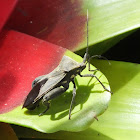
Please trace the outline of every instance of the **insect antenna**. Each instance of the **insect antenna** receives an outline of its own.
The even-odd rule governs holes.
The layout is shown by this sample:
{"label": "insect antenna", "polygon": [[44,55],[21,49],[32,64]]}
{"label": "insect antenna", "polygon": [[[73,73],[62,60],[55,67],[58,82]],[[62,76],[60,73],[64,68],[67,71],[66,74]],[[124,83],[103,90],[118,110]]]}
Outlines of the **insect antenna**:
{"label": "insect antenna", "polygon": [[90,63],[90,60],[96,57],[98,58],[102,58],[108,61],[109,65],[111,65],[111,64],[107,58],[103,56],[99,55],[95,55],[90,57],[89,52],[88,54],[89,50],[89,46],[88,42],[89,40],[89,36],[88,23],[89,18],[88,15],[88,8],[87,11],[87,46],[85,55],[83,60],[84,64],[85,62]]}
{"label": "insect antenna", "polygon": [[86,53],[88,56],[88,8],[87,11],[87,44]]}
{"label": "insect antenna", "polygon": [[83,63],[84,63],[88,60],[89,56],[88,51],[88,38],[89,40],[88,35],[88,8],[87,11],[87,45],[86,52],[84,56]]}

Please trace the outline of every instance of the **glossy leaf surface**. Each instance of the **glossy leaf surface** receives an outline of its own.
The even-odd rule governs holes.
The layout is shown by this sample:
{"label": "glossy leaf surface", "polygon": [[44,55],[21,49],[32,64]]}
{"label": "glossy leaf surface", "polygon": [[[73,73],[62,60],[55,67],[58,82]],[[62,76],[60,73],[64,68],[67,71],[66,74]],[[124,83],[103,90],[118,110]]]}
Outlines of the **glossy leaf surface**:
{"label": "glossy leaf surface", "polygon": [[[110,66],[105,62],[107,61],[100,61],[98,60],[93,62],[95,66],[99,68],[107,77],[110,83],[111,88],[114,93],[110,102],[109,107],[105,113],[99,117],[98,116],[99,121],[95,121],[89,128],[83,131],[74,133],[75,132],[59,132],[51,134],[47,134],[39,133],[29,129],[18,128],[14,127],[16,132],[19,134],[19,137],[28,137],[33,136],[37,138],[41,138],[62,139],[66,139],[71,140],[69,139],[78,140],[76,139],[91,140],[95,139],[98,140],[112,140],[116,139],[125,140],[139,140],[140,136],[140,124],[139,126],[140,118],[140,108],[139,104],[140,100],[139,94],[140,72],[140,65],[138,64],[128,63],[124,62],[110,61],[111,62],[111,66]],[[23,130],[25,133],[25,135],[22,134]]]}

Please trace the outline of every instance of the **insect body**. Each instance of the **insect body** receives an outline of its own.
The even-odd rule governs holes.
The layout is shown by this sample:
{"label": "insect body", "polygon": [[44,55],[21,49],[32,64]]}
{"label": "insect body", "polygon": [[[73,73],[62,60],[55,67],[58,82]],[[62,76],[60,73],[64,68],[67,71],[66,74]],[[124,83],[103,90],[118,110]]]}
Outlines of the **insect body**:
{"label": "insect body", "polygon": [[[87,42],[87,47],[85,55],[84,54],[83,62],[79,63],[67,56],[63,56],[63,57],[60,63],[53,71],[46,75],[40,76],[35,79],[32,84],[32,89],[27,96],[27,97],[23,105],[23,109],[24,107],[30,110],[32,110],[36,108],[39,104],[39,103],[42,99],[43,104],[48,108],[38,115],[43,115],[49,108],[50,104],[51,103],[47,102],[55,98],[65,92],[69,87],[69,83],[72,82],[73,84],[73,90],[72,94],[73,94],[72,100],[70,105],[69,114],[69,120],[71,117],[72,106],[76,95],[76,85],[74,81],[75,77],[78,75],[82,77],[95,77],[99,82],[105,90],[111,93],[111,91],[107,89],[106,88],[101,82],[94,74],[90,74],[82,75],[81,72],[85,69],[87,64],[88,64],[89,71],[96,71],[94,70],[90,70],[90,60],[94,57],[101,57],[99,56],[95,56],[89,57],[88,52],[88,41]],[[87,33],[88,35],[88,12],[87,14]],[[87,41],[88,39],[88,37],[87,35]]]}

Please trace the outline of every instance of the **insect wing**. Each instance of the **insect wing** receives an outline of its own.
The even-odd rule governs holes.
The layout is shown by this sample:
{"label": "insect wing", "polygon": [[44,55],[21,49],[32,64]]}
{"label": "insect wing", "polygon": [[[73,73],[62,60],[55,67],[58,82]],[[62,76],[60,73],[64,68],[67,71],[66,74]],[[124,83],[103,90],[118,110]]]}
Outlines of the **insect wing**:
{"label": "insect wing", "polygon": [[26,98],[22,108],[29,106],[34,100],[38,95],[41,87],[44,83],[45,85],[45,83],[47,80],[48,79],[44,79],[44,80],[36,84],[32,89],[27,96],[27,98]]}
{"label": "insect wing", "polygon": [[34,104],[36,102],[42,97],[55,87],[58,83],[59,85],[59,83],[66,75],[67,74],[63,71],[56,71],[56,73],[55,73],[50,77],[49,78],[46,83],[42,86],[37,97],[34,99]]}

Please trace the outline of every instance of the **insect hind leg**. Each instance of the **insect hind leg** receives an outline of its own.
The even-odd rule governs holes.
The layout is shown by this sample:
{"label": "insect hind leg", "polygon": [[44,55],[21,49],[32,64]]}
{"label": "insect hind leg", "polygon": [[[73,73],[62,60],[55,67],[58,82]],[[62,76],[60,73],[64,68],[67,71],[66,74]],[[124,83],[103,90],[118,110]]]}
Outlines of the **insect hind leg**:
{"label": "insect hind leg", "polygon": [[49,109],[50,107],[50,103],[48,101],[44,101],[43,104],[48,107],[41,113],[38,115],[40,116],[44,115]]}
{"label": "insect hind leg", "polygon": [[100,71],[99,69],[91,70],[90,65],[91,59],[98,58],[103,58],[103,59],[108,61],[109,65],[111,65],[111,64],[107,58],[103,56],[99,55],[94,55],[90,57],[89,56],[87,63],[88,61],[88,70],[91,71],[95,71],[99,70]]}
{"label": "insect hind leg", "polygon": [[47,107],[43,112],[38,115],[41,116],[47,112],[50,107],[50,103],[48,101],[55,98],[65,92],[68,88],[68,86],[66,87],[59,87],[55,88],[49,92],[43,97],[42,101],[43,105],[47,106]]}

